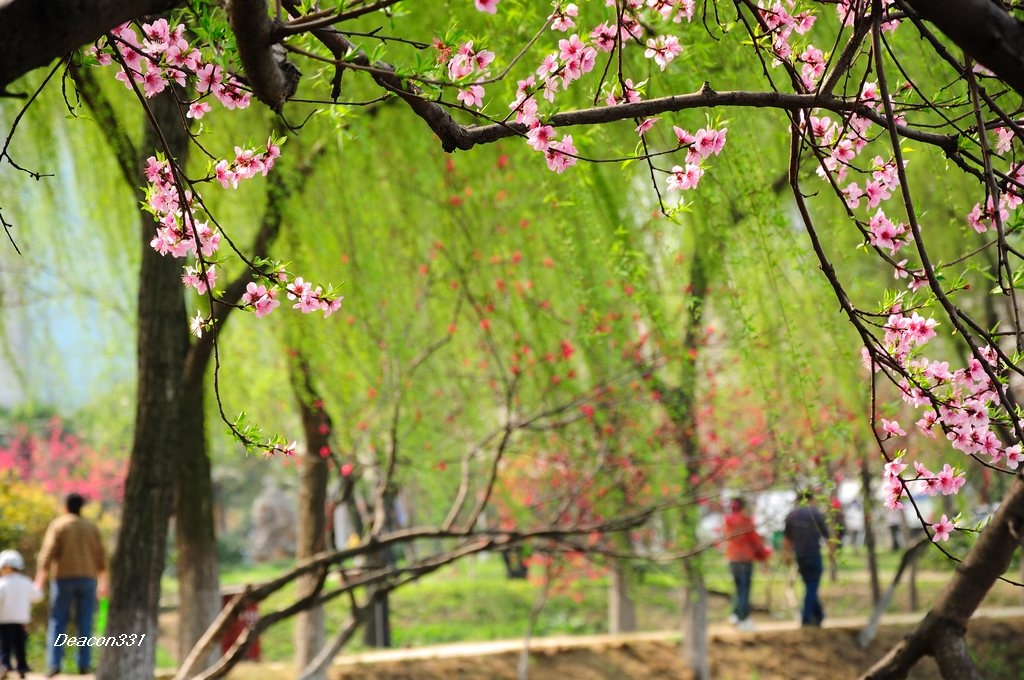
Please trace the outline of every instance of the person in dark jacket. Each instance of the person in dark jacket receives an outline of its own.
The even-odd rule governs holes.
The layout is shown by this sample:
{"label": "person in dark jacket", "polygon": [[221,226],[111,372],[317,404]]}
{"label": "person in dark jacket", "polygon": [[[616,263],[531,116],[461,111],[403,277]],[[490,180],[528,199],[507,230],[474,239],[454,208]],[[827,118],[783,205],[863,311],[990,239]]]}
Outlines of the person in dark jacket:
{"label": "person in dark jacket", "polygon": [[805,594],[801,616],[802,625],[820,627],[824,618],[824,614],[818,593],[820,583],[824,568],[821,550],[821,544],[829,539],[828,525],[822,512],[818,509],[813,492],[804,492],[801,496],[801,504],[786,516],[784,528],[785,559],[788,564],[795,558],[799,574],[805,585]]}

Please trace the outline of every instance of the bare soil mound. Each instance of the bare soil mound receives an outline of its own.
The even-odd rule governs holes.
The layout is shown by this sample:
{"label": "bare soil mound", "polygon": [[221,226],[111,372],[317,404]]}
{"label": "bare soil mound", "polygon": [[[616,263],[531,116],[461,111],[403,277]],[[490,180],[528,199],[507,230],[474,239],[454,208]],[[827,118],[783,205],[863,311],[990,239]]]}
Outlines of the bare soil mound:
{"label": "bare soil mound", "polygon": [[[856,628],[841,628],[778,630],[750,633],[718,632],[710,636],[712,676],[719,680],[835,680],[857,677],[912,628],[883,625],[873,645],[864,651],[856,645]],[[530,680],[628,680],[654,678],[675,678],[685,680],[691,676],[680,663],[677,645],[670,642],[631,641],[581,649],[547,649],[531,654]],[[485,656],[410,660],[332,668],[330,678],[336,680],[516,680],[518,657],[517,653],[500,653]],[[1024,677],[1024,618],[1008,619],[976,619],[971,624],[968,636],[969,646],[983,677],[993,680],[1016,680]],[[940,680],[938,669],[931,659],[924,659],[910,676],[913,680]]]}

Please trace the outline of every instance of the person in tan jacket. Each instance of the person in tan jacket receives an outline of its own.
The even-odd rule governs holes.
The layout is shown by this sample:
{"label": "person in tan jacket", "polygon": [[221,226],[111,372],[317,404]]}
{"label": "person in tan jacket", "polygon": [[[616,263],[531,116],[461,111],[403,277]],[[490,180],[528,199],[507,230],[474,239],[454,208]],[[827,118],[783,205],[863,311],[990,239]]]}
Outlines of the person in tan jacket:
{"label": "person in tan jacket", "polygon": [[[52,677],[60,672],[64,646],[55,644],[59,637],[66,632],[73,603],[75,609],[76,635],[87,638],[92,635],[92,624],[98,593],[102,598],[106,593],[106,558],[99,531],[94,524],[81,517],[81,509],[86,501],[81,495],[72,492],[65,500],[66,513],[53,520],[48,526],[37,561],[36,586],[42,589],[49,576],[50,582],[50,609],[48,627],[48,676]],[[84,673],[91,671],[91,645],[77,646],[77,659],[79,672]]]}

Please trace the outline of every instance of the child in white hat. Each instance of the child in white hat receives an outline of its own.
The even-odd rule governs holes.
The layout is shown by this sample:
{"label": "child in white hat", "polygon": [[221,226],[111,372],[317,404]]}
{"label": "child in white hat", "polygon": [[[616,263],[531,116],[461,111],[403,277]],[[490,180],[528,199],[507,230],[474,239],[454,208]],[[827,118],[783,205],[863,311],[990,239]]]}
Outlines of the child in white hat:
{"label": "child in white hat", "polygon": [[0,553],[0,680],[4,680],[10,671],[16,669],[11,663],[12,654],[15,659],[20,677],[24,679],[29,670],[26,659],[27,624],[31,621],[31,603],[41,601],[43,594],[24,573],[24,561],[22,556],[17,550],[5,550]]}

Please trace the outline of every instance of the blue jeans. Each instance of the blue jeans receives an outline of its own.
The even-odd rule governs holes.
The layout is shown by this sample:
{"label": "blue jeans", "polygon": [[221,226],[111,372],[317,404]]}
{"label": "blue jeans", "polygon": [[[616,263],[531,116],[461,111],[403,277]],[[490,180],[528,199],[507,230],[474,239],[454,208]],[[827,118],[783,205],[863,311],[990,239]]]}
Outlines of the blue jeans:
{"label": "blue jeans", "polygon": [[807,555],[797,556],[796,560],[799,573],[805,585],[805,595],[802,612],[802,624],[807,625],[820,626],[824,618],[824,613],[818,595],[818,591],[823,571],[823,562],[820,552]]}
{"label": "blue jeans", "polygon": [[[92,633],[93,614],[96,604],[97,581],[93,578],[64,578],[51,581],[50,604],[50,613],[47,634],[48,645],[47,662],[50,670],[60,670],[64,647],[54,644],[60,634],[66,634],[73,601],[75,609],[76,637],[90,637]],[[79,671],[91,668],[91,646],[77,646],[77,659]]]}
{"label": "blue jeans", "polygon": [[752,562],[729,562],[729,567],[735,583],[735,592],[732,612],[741,622],[750,616],[750,595],[752,584],[753,566]]}

